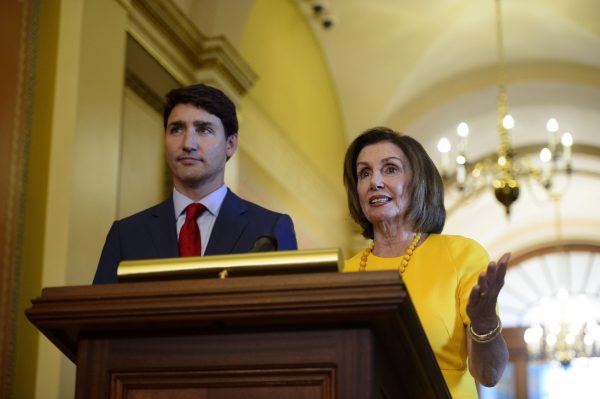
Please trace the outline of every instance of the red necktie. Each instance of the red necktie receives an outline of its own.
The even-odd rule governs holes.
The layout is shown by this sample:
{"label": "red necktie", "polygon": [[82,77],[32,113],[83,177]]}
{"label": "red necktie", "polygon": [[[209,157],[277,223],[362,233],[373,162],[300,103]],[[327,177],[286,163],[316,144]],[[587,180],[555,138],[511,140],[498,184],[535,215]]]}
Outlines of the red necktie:
{"label": "red necktie", "polygon": [[197,218],[206,210],[205,206],[199,203],[192,203],[186,207],[186,218],[179,235],[179,254],[181,257],[188,256],[201,256],[201,239],[199,227],[197,223]]}

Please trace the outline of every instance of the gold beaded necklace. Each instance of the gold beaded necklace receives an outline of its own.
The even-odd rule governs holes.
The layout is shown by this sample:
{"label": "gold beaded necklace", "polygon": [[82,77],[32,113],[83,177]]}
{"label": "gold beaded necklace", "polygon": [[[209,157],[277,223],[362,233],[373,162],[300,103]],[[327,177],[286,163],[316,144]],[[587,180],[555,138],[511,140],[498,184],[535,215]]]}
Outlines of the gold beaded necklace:
{"label": "gold beaded necklace", "polygon": [[[400,264],[398,268],[400,275],[404,273],[414,251],[421,238],[422,234],[421,232],[417,232],[414,237],[403,256]],[[367,260],[373,249],[375,244],[373,240],[369,245],[363,252],[361,256],[361,259],[359,268],[359,272],[364,272],[366,269]]]}

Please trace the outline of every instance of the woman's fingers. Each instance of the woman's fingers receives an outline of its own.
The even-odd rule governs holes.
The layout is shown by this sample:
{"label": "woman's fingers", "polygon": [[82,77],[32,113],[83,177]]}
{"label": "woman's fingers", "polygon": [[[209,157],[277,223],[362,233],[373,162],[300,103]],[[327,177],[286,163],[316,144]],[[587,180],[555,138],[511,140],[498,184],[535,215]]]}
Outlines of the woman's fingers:
{"label": "woman's fingers", "polygon": [[508,262],[510,258],[510,253],[505,253],[497,262],[491,261],[485,271],[481,272],[478,277],[477,283],[473,288],[470,295],[470,304],[472,308],[479,309],[493,307],[495,308],[496,302],[500,291],[504,284],[504,279]]}
{"label": "woman's fingers", "polygon": [[504,281],[508,264],[511,254],[505,252],[497,262],[490,262],[485,272],[480,274],[478,282],[485,294],[489,293],[497,297],[504,284]]}
{"label": "woman's fingers", "polygon": [[508,265],[511,255],[511,253],[506,253],[502,255],[502,257],[498,260],[497,264],[496,273],[496,282],[500,289],[504,285],[504,281]]}

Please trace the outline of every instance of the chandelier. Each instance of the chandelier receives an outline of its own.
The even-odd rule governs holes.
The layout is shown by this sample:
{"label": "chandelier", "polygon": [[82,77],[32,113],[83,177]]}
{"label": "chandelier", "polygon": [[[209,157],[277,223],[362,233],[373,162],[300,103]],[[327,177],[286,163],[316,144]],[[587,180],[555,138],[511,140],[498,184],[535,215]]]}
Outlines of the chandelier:
{"label": "chandelier", "polygon": [[569,365],[574,358],[581,357],[600,357],[600,326],[598,322],[600,318],[600,300],[582,294],[570,295],[564,287],[554,296],[543,297],[539,303],[530,310],[528,318],[533,321],[532,326],[525,330],[524,337],[530,358],[534,360],[557,360],[565,367]]}
{"label": "chandelier", "polygon": [[506,214],[510,216],[510,207],[518,199],[520,191],[519,179],[524,178],[531,178],[551,193],[554,188],[554,177],[559,173],[570,175],[572,171],[571,158],[572,136],[568,131],[559,136],[559,124],[555,118],[550,118],[547,123],[548,143],[539,153],[540,162],[534,162],[523,154],[517,154],[512,145],[512,136],[511,131],[515,125],[515,120],[508,112],[508,103],[506,87],[505,64],[502,23],[501,0],[495,0],[497,58],[498,62],[498,97],[497,104],[498,110],[497,128],[499,136],[499,147],[495,154],[473,163],[467,156],[467,150],[469,127],[466,122],[461,122],[456,129],[459,137],[455,160],[454,171],[451,171],[451,156],[452,146],[449,139],[444,137],[438,141],[438,150],[441,155],[441,174],[447,184],[454,179],[455,186],[463,196],[468,197],[484,186],[491,184],[496,198],[505,208]]}
{"label": "chandelier", "polygon": [[[537,360],[556,360],[566,367],[570,365],[571,361],[575,358],[588,357],[600,357],[600,296],[596,294],[576,293],[571,293],[563,287],[557,290],[555,294],[543,296],[537,304],[531,307],[525,316],[531,326],[525,330],[524,337],[530,359]],[[562,219],[560,210],[560,194],[552,197],[554,203],[558,249],[563,240],[562,231]]]}

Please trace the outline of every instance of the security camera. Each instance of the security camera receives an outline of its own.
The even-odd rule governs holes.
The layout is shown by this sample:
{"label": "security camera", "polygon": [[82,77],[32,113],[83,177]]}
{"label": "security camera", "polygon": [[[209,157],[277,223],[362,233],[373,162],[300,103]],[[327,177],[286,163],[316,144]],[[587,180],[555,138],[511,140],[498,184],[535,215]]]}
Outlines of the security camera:
{"label": "security camera", "polygon": [[331,17],[325,17],[327,18],[323,18],[323,19],[321,22],[324,29],[329,29],[333,27],[335,23],[333,18]]}
{"label": "security camera", "polygon": [[318,1],[313,3],[312,8],[315,15],[319,15],[325,11],[325,5],[322,3]]}

